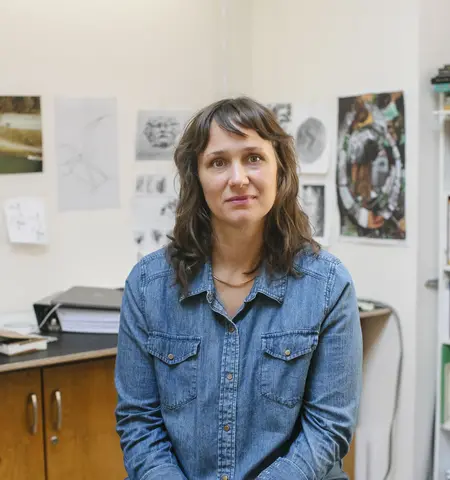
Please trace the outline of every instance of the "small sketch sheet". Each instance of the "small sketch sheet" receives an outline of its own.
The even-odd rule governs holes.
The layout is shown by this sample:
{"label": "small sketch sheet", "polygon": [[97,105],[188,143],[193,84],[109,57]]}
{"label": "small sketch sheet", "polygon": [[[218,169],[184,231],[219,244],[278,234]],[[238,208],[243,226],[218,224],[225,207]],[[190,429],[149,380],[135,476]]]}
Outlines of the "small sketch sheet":
{"label": "small sketch sheet", "polygon": [[325,184],[319,184],[309,183],[301,186],[300,193],[300,203],[303,210],[307,215],[311,226],[313,235],[316,241],[325,245],[328,244],[328,237],[326,211],[326,189]]}
{"label": "small sketch sheet", "polygon": [[58,166],[58,195],[59,211],[115,208],[119,207],[118,159],[117,146],[117,123],[116,100],[112,98],[57,98],[55,108],[55,123],[56,151]]}
{"label": "small sketch sheet", "polygon": [[162,247],[168,243],[168,235],[172,234],[175,218],[177,199],[174,186],[174,178],[170,175],[139,174],[136,178],[135,196],[132,203],[133,225],[133,237],[138,253],[138,258],[154,251]]}
{"label": "small sketch sheet", "polygon": [[142,110],[138,112],[137,124],[136,147],[136,160],[169,160],[173,158],[175,148],[190,117],[191,112],[185,111],[144,111]]}
{"label": "small sketch sheet", "polygon": [[46,225],[44,204],[42,199],[35,197],[18,197],[9,199],[4,202],[4,209],[9,240],[11,243],[22,244],[32,244],[43,245],[48,243],[48,235]]}
{"label": "small sketch sheet", "polygon": [[331,155],[331,127],[333,124],[333,109],[325,103],[312,103],[308,104],[286,103],[272,103],[267,105],[275,115],[281,127],[289,134],[293,137],[298,158],[298,166],[302,174],[325,174],[328,172]]}

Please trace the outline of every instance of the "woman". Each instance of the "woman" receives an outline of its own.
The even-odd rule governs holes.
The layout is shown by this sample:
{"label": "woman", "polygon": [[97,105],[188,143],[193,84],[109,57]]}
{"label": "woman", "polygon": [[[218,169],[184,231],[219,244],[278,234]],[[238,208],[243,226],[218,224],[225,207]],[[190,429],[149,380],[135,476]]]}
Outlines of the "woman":
{"label": "woman", "polygon": [[307,218],[297,203],[298,181],[292,139],[282,130],[269,110],[249,98],[222,100],[201,110],[188,124],[174,155],[180,178],[180,195],[173,236],[168,247],[142,258],[127,278],[122,307],[115,380],[118,392],[117,427],[130,480],[237,480],[249,479],[293,480],[345,479],[340,460],[347,453],[355,424],[360,395],[362,343],[355,289],[348,271],[334,256],[322,251],[312,238]]}

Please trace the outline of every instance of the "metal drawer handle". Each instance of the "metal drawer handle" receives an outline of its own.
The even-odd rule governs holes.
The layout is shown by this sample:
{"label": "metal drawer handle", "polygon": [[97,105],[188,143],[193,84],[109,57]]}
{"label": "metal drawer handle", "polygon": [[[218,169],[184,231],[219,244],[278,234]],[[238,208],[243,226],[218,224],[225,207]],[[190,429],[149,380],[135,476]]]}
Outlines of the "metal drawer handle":
{"label": "metal drawer handle", "polygon": [[54,392],[54,396],[56,404],[57,409],[57,413],[55,427],[56,432],[61,430],[62,422],[62,397],[61,392],[58,390]]}
{"label": "metal drawer handle", "polygon": [[28,403],[31,403],[32,409],[32,423],[30,427],[30,432],[33,436],[37,434],[38,424],[38,408],[37,395],[33,393],[29,395],[28,399]]}

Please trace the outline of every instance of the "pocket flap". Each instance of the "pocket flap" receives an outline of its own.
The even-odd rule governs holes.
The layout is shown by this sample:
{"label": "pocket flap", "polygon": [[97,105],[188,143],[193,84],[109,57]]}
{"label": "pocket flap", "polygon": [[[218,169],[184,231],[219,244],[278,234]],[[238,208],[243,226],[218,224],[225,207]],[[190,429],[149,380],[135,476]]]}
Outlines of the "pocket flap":
{"label": "pocket flap", "polygon": [[289,361],[306,354],[314,350],[318,343],[318,333],[314,331],[304,330],[268,333],[262,335],[262,350],[273,357],[286,361]]}
{"label": "pocket flap", "polygon": [[147,349],[149,353],[155,356],[168,365],[174,365],[180,363],[197,354],[201,339],[201,337],[188,336],[182,335],[173,335],[157,332],[151,332],[147,342]]}

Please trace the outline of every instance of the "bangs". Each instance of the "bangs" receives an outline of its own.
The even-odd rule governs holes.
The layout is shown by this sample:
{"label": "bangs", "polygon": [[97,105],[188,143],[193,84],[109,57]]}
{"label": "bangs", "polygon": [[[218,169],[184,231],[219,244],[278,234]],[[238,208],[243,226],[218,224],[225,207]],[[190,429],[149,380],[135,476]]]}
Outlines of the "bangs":
{"label": "bangs", "polygon": [[246,129],[255,130],[261,138],[274,142],[284,141],[289,137],[281,128],[271,110],[264,106],[244,97],[236,99],[230,99],[218,102],[214,104],[208,109],[202,111],[197,117],[193,119],[192,125],[197,133],[197,141],[194,140],[196,154],[199,155],[205,150],[208,143],[211,126],[214,120],[224,131],[244,137],[248,135],[242,130]]}

